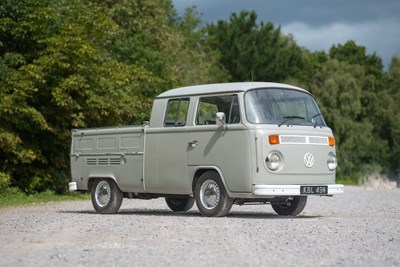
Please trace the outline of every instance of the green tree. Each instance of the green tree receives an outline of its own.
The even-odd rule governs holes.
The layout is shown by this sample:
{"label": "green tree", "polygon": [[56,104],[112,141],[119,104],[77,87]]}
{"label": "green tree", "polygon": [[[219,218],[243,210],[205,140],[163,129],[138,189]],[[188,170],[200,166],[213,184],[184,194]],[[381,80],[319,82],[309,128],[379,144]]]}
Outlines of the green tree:
{"label": "green tree", "polygon": [[383,71],[383,66],[382,59],[375,52],[371,54],[367,54],[366,49],[364,46],[357,45],[354,41],[350,40],[343,45],[339,44],[335,45],[330,48],[329,55],[331,59],[336,59],[340,61],[358,65],[365,67],[365,73],[368,77],[370,75],[374,77],[376,82],[382,81]]}
{"label": "green tree", "polygon": [[282,81],[289,77],[294,76],[302,69],[302,51],[296,44],[292,36],[284,36],[281,32],[279,27],[277,28],[270,22],[257,24],[257,16],[255,12],[250,12],[242,11],[239,15],[235,13],[231,15],[229,21],[220,20],[216,24],[212,23],[207,26],[210,43],[213,48],[219,51],[221,56],[220,61],[222,65],[226,68],[231,76],[231,81],[247,81],[252,80],[275,81]]}
{"label": "green tree", "polygon": [[314,93],[328,123],[333,129],[338,142],[339,176],[351,177],[355,180],[366,172],[379,170],[398,174],[400,167],[400,126],[398,106],[400,99],[400,60],[395,56],[387,73],[383,72],[381,58],[375,54],[366,54],[366,49],[352,41],[332,47],[329,52],[310,52],[297,46],[292,35],[285,36],[271,22],[258,24],[256,12],[233,13],[228,21],[221,20],[204,26],[200,15],[194,7],[186,10],[182,17],[177,16],[171,0],[144,1],[140,0],[70,0],[3,0],[0,4],[0,174],[7,178],[3,184],[18,186],[27,192],[52,189],[60,193],[65,190],[69,175],[70,128],[116,125],[137,124],[148,119],[154,97],[165,90],[183,85],[230,81],[260,80],[269,81],[285,81],[308,88]]}
{"label": "green tree", "polygon": [[385,123],[381,123],[381,135],[389,140],[390,154],[390,169],[393,175],[399,179],[400,169],[400,111],[399,107],[400,99],[400,58],[397,56],[393,56],[387,74],[387,84],[385,97],[381,101],[382,107],[382,111],[385,113],[381,116],[380,121]]}
{"label": "green tree", "polygon": [[51,189],[61,193],[65,190],[69,175],[70,129],[80,127],[97,127],[115,125],[137,124],[148,119],[154,97],[160,93],[177,85],[215,81],[227,74],[217,64],[217,55],[204,44],[204,32],[197,27],[201,22],[193,8],[182,19],[177,17],[170,1],[115,0],[99,1],[75,0],[22,0],[18,1],[4,0],[0,6],[0,171],[12,176],[12,185],[16,185],[27,192]]}
{"label": "green tree", "polygon": [[229,80],[229,75],[222,65],[219,62],[219,53],[211,48],[208,42],[206,29],[202,24],[201,16],[194,7],[186,9],[182,17],[177,19],[173,26],[174,32],[173,40],[175,48],[171,55],[174,59],[174,67],[172,71],[179,81],[178,85],[181,86],[210,83],[225,82]]}
{"label": "green tree", "polygon": [[321,70],[314,76],[310,90],[317,96],[317,101],[328,124],[333,130],[338,146],[338,153],[339,165],[338,174],[340,178],[349,177],[356,182],[366,174],[371,172],[382,171],[381,167],[388,159],[387,155],[388,149],[387,141],[379,139],[374,130],[374,124],[372,123],[371,116],[364,116],[363,96],[369,83],[368,77],[365,73],[363,66],[339,61],[335,59],[331,59],[325,63]]}
{"label": "green tree", "polygon": [[149,97],[153,97],[165,90],[177,86],[216,82],[227,79],[227,75],[223,68],[218,65],[218,55],[206,44],[205,29],[201,28],[202,22],[200,16],[195,7],[188,8],[182,17],[178,17],[171,1],[160,0],[154,1],[129,1],[116,0],[107,2],[108,12],[113,20],[121,27],[114,39],[113,56],[120,61],[141,66],[155,75],[161,78],[164,83],[157,91],[146,90]]}
{"label": "green tree", "polygon": [[[119,34],[120,26],[104,12],[104,8],[85,1],[56,1],[27,0],[19,2],[18,8],[13,7],[12,1],[2,3],[0,29],[2,55],[0,65],[3,71],[0,82],[0,115],[2,119],[0,123],[1,170],[12,175],[15,184],[26,191],[35,190],[42,190],[49,187],[61,193],[64,189],[68,176],[70,136],[70,129],[74,127],[92,127],[139,122],[148,117],[153,95],[162,88],[163,81],[150,71],[151,67],[121,61],[114,57],[108,51],[114,36]],[[64,177],[62,181],[56,181],[60,177]]]}
{"label": "green tree", "polygon": [[[1,71],[0,82],[0,152],[1,171],[12,174],[18,172],[23,175],[29,172],[29,165],[35,163],[45,163],[46,159],[41,150],[40,145],[31,141],[34,136],[42,132],[50,132],[51,128],[42,113],[31,104],[39,90],[37,85],[43,83],[40,71],[36,66],[31,65],[38,56],[36,52],[44,46],[39,41],[52,31],[48,28],[54,21],[55,14],[45,6],[44,1],[9,1],[3,1],[0,7],[0,67]],[[21,184],[26,182],[15,177],[17,183]],[[37,180],[32,173],[30,180]],[[26,184],[30,184],[29,180]]]}

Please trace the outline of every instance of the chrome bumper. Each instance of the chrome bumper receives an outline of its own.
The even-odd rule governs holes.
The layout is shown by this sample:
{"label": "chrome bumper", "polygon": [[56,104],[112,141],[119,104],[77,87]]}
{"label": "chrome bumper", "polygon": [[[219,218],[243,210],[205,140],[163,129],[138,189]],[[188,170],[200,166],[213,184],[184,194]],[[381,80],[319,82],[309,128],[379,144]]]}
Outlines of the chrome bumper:
{"label": "chrome bumper", "polygon": [[[300,193],[300,186],[302,185],[254,185],[253,190],[253,194],[259,196],[287,196],[304,195]],[[344,186],[340,184],[330,184],[332,185],[327,185],[328,187],[328,193],[326,194],[314,194],[317,195],[331,195],[340,194],[344,193]]]}

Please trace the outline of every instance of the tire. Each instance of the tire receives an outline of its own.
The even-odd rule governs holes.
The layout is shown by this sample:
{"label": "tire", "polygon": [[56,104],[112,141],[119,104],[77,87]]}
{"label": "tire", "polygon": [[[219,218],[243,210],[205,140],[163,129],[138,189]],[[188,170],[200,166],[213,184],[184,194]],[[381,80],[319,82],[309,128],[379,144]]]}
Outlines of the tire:
{"label": "tire", "polygon": [[196,203],[199,210],[203,216],[210,217],[221,217],[226,215],[230,210],[233,204],[234,199],[229,197],[218,173],[214,171],[208,171],[201,175],[195,186],[195,193]]}
{"label": "tire", "polygon": [[306,205],[307,201],[307,196],[294,196],[292,200],[288,200],[286,204],[271,204],[272,207],[275,212],[280,215],[289,216],[295,216],[302,212]]}
{"label": "tire", "polygon": [[92,203],[94,208],[98,213],[107,214],[117,213],[122,203],[123,198],[123,194],[114,181],[110,179],[96,179],[92,185],[91,189],[91,193]]}
{"label": "tire", "polygon": [[185,212],[189,210],[193,207],[194,203],[194,198],[186,197],[178,198],[174,198],[166,197],[165,199],[168,206],[172,211],[177,212]]}

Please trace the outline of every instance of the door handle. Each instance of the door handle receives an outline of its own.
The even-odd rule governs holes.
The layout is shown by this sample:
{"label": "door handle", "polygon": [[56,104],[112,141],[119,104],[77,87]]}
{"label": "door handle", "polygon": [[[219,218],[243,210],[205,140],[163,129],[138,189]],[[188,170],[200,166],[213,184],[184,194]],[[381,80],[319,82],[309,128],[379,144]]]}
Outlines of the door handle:
{"label": "door handle", "polygon": [[196,140],[194,140],[188,143],[190,147],[194,148],[195,147],[198,145],[198,141]]}

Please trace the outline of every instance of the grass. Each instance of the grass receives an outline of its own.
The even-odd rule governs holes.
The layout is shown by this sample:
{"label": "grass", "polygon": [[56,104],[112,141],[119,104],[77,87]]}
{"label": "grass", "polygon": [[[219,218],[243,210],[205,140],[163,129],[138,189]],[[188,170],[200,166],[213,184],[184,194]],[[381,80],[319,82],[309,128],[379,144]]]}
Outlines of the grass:
{"label": "grass", "polygon": [[11,190],[4,194],[0,194],[0,209],[3,208],[19,206],[26,205],[35,204],[39,204],[53,202],[67,201],[86,200],[90,200],[90,195],[87,193],[69,193],[65,195],[57,195],[50,191],[46,191],[41,193],[37,193],[28,195],[18,190]]}

